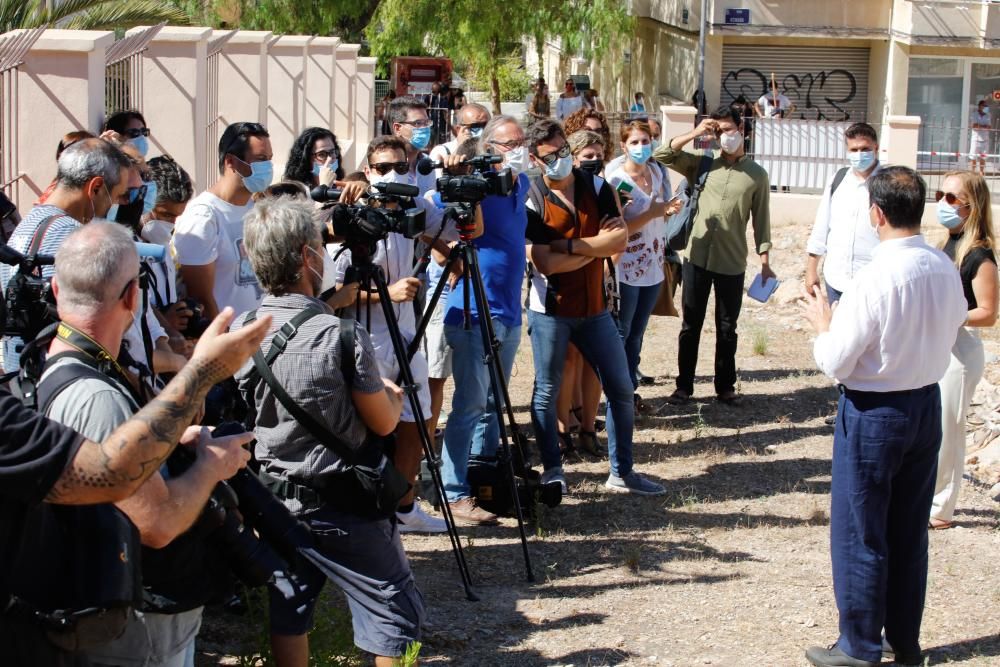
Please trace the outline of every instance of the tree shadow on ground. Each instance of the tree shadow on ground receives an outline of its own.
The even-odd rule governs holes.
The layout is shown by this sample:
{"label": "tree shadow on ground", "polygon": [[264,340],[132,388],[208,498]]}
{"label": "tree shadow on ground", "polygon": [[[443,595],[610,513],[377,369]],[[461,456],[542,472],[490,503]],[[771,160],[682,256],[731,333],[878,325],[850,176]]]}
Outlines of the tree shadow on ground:
{"label": "tree shadow on ground", "polygon": [[931,665],[961,661],[981,657],[993,657],[1000,656],[1000,634],[996,634],[925,649],[924,656],[929,657]]}

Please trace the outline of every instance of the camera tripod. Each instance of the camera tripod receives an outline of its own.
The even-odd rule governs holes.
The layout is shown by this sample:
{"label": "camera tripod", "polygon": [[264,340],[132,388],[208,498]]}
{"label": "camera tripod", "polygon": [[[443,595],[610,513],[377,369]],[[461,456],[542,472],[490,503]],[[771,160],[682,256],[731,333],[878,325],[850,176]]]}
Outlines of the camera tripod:
{"label": "camera tripod", "polygon": [[[344,247],[351,251],[351,268],[346,272],[344,283],[358,282],[358,292],[374,284],[384,316],[401,377],[398,381],[406,396],[418,428],[424,455],[428,462],[433,485],[441,498],[446,497],[437,459],[426,427],[426,420],[421,407],[407,353],[407,348],[392,307],[385,275],[382,268],[371,262],[376,240],[366,240],[358,242],[347,242]],[[450,508],[445,501],[442,505],[442,512],[467,599],[471,601],[478,601],[478,596],[473,592],[469,570]],[[359,303],[355,301],[356,314],[360,315]]]}
{"label": "camera tripod", "polygon": [[[488,368],[494,404],[502,400],[503,410],[498,407],[499,432],[501,438],[498,463],[505,466],[511,488],[522,548],[527,581],[534,581],[524,524],[523,511],[516,486],[515,457],[517,470],[524,471],[527,467],[523,440],[517,426],[499,353],[501,345],[495,334],[488,300],[480,269],[477,250],[471,241],[474,229],[472,205],[462,204],[448,206],[443,224],[453,218],[459,234],[459,242],[451,249],[443,274],[426,306],[412,343],[407,351],[408,360],[416,353],[434,310],[441,297],[450,271],[457,261],[462,261],[464,329],[470,331],[473,325],[472,320],[471,299],[475,300],[484,353],[483,363]],[[446,497],[442,494],[442,506],[448,506]]]}

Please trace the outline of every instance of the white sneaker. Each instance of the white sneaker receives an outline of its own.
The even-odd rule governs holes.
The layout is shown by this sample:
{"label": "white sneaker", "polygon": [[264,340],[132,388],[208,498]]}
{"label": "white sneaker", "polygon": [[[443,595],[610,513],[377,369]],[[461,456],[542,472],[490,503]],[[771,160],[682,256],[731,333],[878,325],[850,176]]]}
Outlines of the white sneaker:
{"label": "white sneaker", "polygon": [[396,514],[398,525],[398,529],[400,533],[441,533],[446,532],[447,526],[444,520],[439,518],[433,517],[424,512],[419,503],[414,503],[414,507],[412,511],[405,514],[398,512]]}

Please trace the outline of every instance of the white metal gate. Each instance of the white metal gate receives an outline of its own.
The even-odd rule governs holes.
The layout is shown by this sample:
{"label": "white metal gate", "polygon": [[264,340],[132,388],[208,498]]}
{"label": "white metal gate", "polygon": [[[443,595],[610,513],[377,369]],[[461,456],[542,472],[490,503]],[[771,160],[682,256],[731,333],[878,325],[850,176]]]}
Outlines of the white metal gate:
{"label": "white metal gate", "polygon": [[219,110],[219,73],[221,53],[227,42],[238,32],[233,30],[214,39],[208,44],[206,64],[207,68],[207,85],[205,143],[206,187],[213,185],[219,179],[218,156],[218,143],[221,133],[221,116]]}
{"label": "white metal gate", "polygon": [[868,116],[869,48],[799,46],[737,45],[726,44],[723,48],[721,103],[728,104],[741,94],[752,104],[762,95],[770,92],[772,72],[779,93],[786,95],[796,108],[792,118],[826,121],[872,121]]}
{"label": "white metal gate", "polygon": [[19,168],[18,69],[27,53],[44,31],[45,26],[34,29],[26,30],[0,38],[0,188],[15,205],[19,205],[16,184],[23,176]]}
{"label": "white metal gate", "polygon": [[105,110],[107,115],[123,110],[141,110],[143,97],[142,92],[142,71],[141,54],[147,49],[150,42],[166,23],[161,23],[118,40],[107,49],[105,55]]}

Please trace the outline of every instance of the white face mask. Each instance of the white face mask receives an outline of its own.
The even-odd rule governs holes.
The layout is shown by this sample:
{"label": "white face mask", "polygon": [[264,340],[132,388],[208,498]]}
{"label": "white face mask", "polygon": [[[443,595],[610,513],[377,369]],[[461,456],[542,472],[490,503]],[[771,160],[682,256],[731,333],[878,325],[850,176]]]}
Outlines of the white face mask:
{"label": "white face mask", "polygon": [[369,175],[369,182],[373,185],[381,183],[401,183],[405,184],[409,182],[407,174],[398,174],[393,170],[390,169],[385,175],[380,175],[372,169]]}
{"label": "white face mask", "polygon": [[734,154],[743,146],[744,142],[742,134],[738,131],[734,131],[722,134],[719,140],[722,151],[729,154]]}
{"label": "white face mask", "polygon": [[528,150],[524,145],[510,150],[504,155],[505,167],[509,167],[515,176],[525,172],[528,167]]}
{"label": "white face mask", "polygon": [[151,219],[144,224],[141,230],[140,235],[143,240],[150,243],[166,246],[170,243],[173,231],[173,224],[158,220]]}
{"label": "white face mask", "polygon": [[308,247],[312,253],[321,257],[323,264],[323,272],[321,276],[312,266],[308,266],[309,270],[313,272],[320,280],[321,286],[318,292],[323,293],[335,286],[336,282],[336,266],[333,260],[325,249],[318,250]]}

